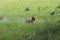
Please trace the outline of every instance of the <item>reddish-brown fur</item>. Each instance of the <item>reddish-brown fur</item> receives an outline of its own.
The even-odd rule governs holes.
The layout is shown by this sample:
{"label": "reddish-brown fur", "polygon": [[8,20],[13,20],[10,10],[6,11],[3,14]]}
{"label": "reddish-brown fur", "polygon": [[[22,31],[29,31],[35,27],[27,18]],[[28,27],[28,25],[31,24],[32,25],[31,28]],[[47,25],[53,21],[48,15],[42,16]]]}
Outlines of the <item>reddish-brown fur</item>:
{"label": "reddish-brown fur", "polygon": [[35,20],[34,15],[31,19],[27,19],[26,22],[29,23],[33,23]]}

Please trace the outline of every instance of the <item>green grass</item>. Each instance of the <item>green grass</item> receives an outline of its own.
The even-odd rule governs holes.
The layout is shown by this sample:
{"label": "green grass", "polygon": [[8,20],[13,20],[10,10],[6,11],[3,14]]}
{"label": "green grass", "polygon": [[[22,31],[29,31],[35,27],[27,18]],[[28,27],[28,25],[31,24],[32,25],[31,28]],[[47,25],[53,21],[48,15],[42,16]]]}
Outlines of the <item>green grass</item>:
{"label": "green grass", "polygon": [[[28,0],[30,1],[26,0],[3,0],[5,1],[1,0],[0,1],[0,16],[4,16],[6,18],[4,20],[0,20],[0,40],[60,40],[59,36],[60,38],[60,22],[57,21],[60,21],[60,9],[56,7],[59,5],[60,5],[60,0]],[[24,21],[28,18],[31,18],[33,15],[36,19],[34,23],[27,23]],[[52,10],[56,10],[56,15],[51,16],[50,13]],[[30,11],[24,11],[26,7],[29,7],[30,9]],[[39,12],[37,8],[38,8],[39,6],[40,10]]]}

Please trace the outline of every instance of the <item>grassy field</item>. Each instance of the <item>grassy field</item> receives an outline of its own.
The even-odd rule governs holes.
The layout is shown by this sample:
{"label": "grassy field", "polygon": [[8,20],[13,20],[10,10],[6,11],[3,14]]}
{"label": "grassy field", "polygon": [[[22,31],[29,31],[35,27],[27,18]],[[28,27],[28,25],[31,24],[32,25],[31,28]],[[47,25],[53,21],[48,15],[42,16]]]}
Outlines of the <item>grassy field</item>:
{"label": "grassy field", "polygon": [[[0,16],[4,16],[4,19],[2,20],[0,20],[0,40],[60,40],[60,8],[58,8],[58,5],[60,7],[59,4],[60,6],[60,0],[0,0]],[[36,20],[35,19],[34,23],[27,23],[24,21],[28,18],[32,18],[30,17],[34,16]],[[54,15],[50,15],[51,11],[52,11],[55,10],[56,12],[56,14]],[[28,7],[31,9],[29,11],[25,11],[25,8]],[[40,10],[38,12],[38,8],[39,6]]]}

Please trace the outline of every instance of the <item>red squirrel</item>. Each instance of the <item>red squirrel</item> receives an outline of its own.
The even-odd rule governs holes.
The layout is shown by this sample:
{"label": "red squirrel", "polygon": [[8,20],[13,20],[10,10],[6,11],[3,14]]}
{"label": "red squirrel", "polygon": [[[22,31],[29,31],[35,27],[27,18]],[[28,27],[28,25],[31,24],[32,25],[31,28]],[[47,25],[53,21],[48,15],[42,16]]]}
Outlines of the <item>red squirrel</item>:
{"label": "red squirrel", "polygon": [[30,19],[26,19],[26,22],[29,23],[33,23],[35,20],[34,16]]}

